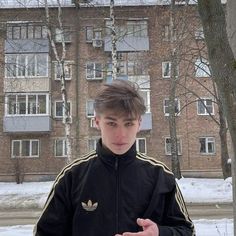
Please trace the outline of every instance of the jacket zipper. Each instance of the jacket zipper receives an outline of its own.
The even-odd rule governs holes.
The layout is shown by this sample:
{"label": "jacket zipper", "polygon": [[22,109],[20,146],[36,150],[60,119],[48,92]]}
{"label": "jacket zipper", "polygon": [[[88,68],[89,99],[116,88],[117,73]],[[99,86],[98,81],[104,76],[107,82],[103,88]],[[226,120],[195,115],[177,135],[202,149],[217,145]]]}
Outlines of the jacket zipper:
{"label": "jacket zipper", "polygon": [[119,160],[117,156],[115,164],[116,176],[116,233],[120,232],[119,231]]}

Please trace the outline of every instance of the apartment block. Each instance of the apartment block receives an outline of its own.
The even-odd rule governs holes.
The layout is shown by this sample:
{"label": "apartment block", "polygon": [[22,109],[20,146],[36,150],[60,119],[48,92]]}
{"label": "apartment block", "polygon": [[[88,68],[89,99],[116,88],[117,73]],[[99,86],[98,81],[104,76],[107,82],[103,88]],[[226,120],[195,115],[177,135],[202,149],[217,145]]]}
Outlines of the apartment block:
{"label": "apartment block", "polygon": [[[49,28],[60,58],[63,50],[62,42],[65,42],[65,83],[70,113],[72,156],[75,159],[94,149],[100,134],[95,125],[93,104],[96,92],[103,83],[112,82],[111,37],[111,25],[109,4],[104,4],[94,5],[91,0],[78,3],[63,0],[62,9],[62,29],[57,19],[58,9],[53,5],[49,5],[50,22],[46,20],[46,12],[43,5],[33,4],[27,7],[12,4],[12,0],[0,8],[0,48],[1,52],[0,89],[1,98],[0,109],[0,181],[13,181],[19,176],[27,181],[52,180],[67,163],[67,153],[63,120],[63,106],[61,94],[61,80],[56,56],[48,32]],[[178,141],[178,153],[182,174],[186,176],[221,176],[221,152],[218,121],[218,110],[214,95],[214,89],[204,44],[204,37],[195,5],[186,6],[179,4],[176,10],[175,25],[173,29],[170,19],[170,5],[138,3],[138,4],[115,5],[114,11],[117,42],[118,78],[132,81],[138,84],[147,109],[142,118],[142,125],[136,141],[137,150],[162,161],[171,168],[171,153],[169,123],[169,99],[173,76],[176,82],[176,97],[175,101],[176,121],[176,129]],[[177,52],[176,63],[173,62],[173,52]]]}

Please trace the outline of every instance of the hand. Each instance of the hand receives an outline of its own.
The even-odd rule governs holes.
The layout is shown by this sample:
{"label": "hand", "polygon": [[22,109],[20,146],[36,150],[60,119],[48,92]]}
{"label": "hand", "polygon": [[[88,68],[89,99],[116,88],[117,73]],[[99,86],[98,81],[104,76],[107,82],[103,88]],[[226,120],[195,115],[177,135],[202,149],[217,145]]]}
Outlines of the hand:
{"label": "hand", "polygon": [[114,236],[159,236],[159,230],[157,224],[152,221],[148,219],[142,219],[138,218],[137,220],[137,224],[143,228],[143,231],[138,232],[136,233],[126,232],[122,234],[117,234]]}

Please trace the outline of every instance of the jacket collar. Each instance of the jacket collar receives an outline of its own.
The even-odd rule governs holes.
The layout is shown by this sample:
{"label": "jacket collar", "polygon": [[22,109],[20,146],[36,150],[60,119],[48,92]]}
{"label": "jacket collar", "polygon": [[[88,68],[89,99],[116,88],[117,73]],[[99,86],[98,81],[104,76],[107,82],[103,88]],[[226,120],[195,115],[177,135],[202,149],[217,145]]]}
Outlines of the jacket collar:
{"label": "jacket collar", "polygon": [[107,164],[113,166],[114,168],[118,160],[120,166],[121,165],[126,165],[131,162],[136,158],[136,143],[133,144],[129,150],[125,153],[121,155],[114,154],[113,152],[108,149],[103,147],[102,144],[102,140],[100,139],[97,144],[96,150],[99,158],[101,158],[101,160]]}

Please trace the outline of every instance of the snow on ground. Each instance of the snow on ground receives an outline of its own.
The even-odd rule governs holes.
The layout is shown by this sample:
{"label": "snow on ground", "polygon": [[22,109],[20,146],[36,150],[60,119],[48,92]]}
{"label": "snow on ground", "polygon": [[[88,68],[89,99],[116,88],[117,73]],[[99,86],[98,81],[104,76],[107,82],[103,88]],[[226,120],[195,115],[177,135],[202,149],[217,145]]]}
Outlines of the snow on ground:
{"label": "snow on ground", "polygon": [[[43,207],[45,201],[50,190],[52,186],[53,182],[27,182],[20,184],[0,182],[0,208],[39,208]],[[232,177],[225,180],[221,179],[208,179],[186,178],[181,178],[183,179],[177,180],[178,184],[187,203],[192,203],[223,202],[232,202]]]}
{"label": "snow on ground", "polygon": [[[31,183],[27,182],[20,184],[0,182],[0,208],[42,208],[49,192],[54,182],[35,182]],[[179,186],[187,203],[202,203],[213,202],[217,203],[224,202],[232,202],[232,177],[225,180],[221,179],[207,179],[187,178],[183,178],[177,181]],[[210,220],[202,219],[200,220],[194,220],[197,236],[233,236],[233,219]],[[21,226],[17,225],[16,226],[4,227],[0,227],[0,236],[32,236],[33,225],[25,225]]]}

